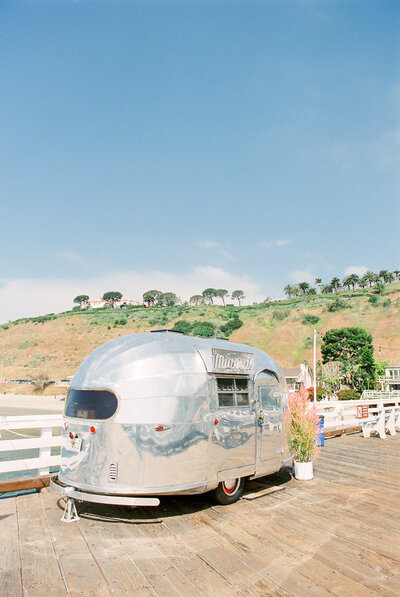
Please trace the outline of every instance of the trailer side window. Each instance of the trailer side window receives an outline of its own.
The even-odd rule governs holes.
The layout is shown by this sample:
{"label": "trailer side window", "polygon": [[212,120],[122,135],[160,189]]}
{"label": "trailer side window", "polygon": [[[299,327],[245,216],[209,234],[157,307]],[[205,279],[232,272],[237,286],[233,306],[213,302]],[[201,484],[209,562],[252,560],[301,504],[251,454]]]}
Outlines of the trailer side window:
{"label": "trailer side window", "polygon": [[217,378],[218,398],[219,407],[249,406],[248,378]]}
{"label": "trailer side window", "polygon": [[115,413],[118,404],[116,396],[112,392],[104,390],[82,390],[70,389],[66,403],[65,412],[65,416],[83,419],[91,419],[104,420],[109,418]]}

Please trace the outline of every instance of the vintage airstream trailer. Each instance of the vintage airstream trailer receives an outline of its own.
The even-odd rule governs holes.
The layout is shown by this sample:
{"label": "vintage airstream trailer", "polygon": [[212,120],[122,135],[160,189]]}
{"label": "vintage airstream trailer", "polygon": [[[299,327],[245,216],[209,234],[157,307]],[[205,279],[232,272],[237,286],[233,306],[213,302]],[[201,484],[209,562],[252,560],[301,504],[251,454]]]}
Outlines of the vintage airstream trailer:
{"label": "vintage airstream trailer", "polygon": [[231,343],[223,339],[189,337],[169,330],[121,336],[94,350],[82,364],[72,380],[65,407],[61,465],[58,475],[52,479],[51,486],[63,495],[75,500],[135,506],[159,505],[159,496],[170,494],[195,494],[214,490],[216,499],[223,504],[234,502],[242,493],[245,479],[259,477],[279,470],[283,462],[290,459],[283,430],[283,417],[287,404],[286,384],[275,361],[263,352],[246,345]]}

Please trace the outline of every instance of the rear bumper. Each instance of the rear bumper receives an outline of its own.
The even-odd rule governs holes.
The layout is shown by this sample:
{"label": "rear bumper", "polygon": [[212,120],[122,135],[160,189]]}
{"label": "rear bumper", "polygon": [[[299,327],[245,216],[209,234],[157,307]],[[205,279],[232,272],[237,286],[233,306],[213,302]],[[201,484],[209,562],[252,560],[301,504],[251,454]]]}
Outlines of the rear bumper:
{"label": "rear bumper", "polygon": [[149,497],[136,497],[117,495],[110,495],[85,492],[79,490],[72,486],[67,485],[59,481],[57,475],[56,475],[50,479],[50,487],[55,491],[67,498],[71,498],[80,501],[105,504],[129,506],[158,506],[160,502],[159,498]]}

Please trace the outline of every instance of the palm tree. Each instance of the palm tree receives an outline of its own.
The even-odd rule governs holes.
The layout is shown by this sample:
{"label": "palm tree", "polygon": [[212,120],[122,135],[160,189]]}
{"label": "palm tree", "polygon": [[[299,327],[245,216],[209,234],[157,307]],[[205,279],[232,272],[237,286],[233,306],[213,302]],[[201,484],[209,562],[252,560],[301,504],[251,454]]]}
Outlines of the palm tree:
{"label": "palm tree", "polygon": [[343,285],[348,287],[349,291],[350,289],[350,285],[354,291],[355,285],[359,283],[359,277],[357,274],[353,273],[354,274],[349,274],[343,281]]}
{"label": "palm tree", "polygon": [[374,283],[376,278],[376,274],[375,273],[371,271],[367,271],[365,275],[366,279],[368,280],[369,286],[370,288],[372,285],[372,283]]}
{"label": "palm tree", "polygon": [[367,286],[368,282],[368,279],[365,274],[364,276],[361,277],[359,281],[359,285],[361,288],[365,288]]}
{"label": "palm tree", "polygon": [[352,284],[351,280],[349,275],[345,277],[342,282],[343,287],[347,287],[349,291]]}
{"label": "palm tree", "polygon": [[318,277],[316,278],[315,279],[315,283],[318,287],[318,292],[320,295],[321,291],[321,287],[322,279]]}
{"label": "palm tree", "polygon": [[398,280],[400,280],[400,270],[394,270],[393,273]]}
{"label": "palm tree", "polygon": [[310,284],[306,282],[302,282],[298,284],[298,286],[301,291],[304,297],[306,294],[310,287]]}
{"label": "palm tree", "polygon": [[295,296],[296,290],[294,286],[290,284],[287,284],[283,290],[286,295],[289,298],[293,298],[291,297]]}
{"label": "palm tree", "polygon": [[386,282],[391,283],[395,280],[395,277],[393,273],[389,272],[388,271],[386,278]]}
{"label": "palm tree", "polygon": [[322,294],[329,294],[333,292],[334,288],[332,285],[333,284],[325,284],[327,285],[323,285],[321,290]]}
{"label": "palm tree", "polygon": [[378,276],[379,274],[379,278],[383,281],[382,282],[386,283],[388,281],[387,278],[388,274],[389,274],[388,270],[380,270]]}
{"label": "palm tree", "polygon": [[336,277],[335,277],[331,280],[331,284],[335,290],[336,294],[338,291],[338,290],[341,286],[340,279]]}

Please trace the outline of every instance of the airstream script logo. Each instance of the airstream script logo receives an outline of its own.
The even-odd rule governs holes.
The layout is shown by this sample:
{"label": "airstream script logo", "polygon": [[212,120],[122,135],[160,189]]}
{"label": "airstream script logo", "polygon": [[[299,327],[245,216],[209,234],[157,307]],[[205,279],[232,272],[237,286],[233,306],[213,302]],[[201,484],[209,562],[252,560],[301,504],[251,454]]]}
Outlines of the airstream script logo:
{"label": "airstream script logo", "polygon": [[226,351],[215,349],[212,350],[213,368],[213,372],[226,372],[247,373],[254,370],[254,355],[246,353],[231,351]]}

